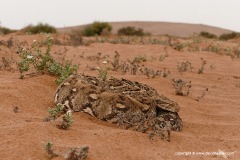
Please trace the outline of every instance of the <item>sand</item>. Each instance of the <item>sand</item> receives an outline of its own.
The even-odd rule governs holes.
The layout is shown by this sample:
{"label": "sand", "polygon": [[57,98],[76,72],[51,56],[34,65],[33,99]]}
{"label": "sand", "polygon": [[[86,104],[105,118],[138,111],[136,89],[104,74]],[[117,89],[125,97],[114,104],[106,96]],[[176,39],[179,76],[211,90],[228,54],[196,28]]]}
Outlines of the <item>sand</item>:
{"label": "sand", "polygon": [[[94,67],[101,66],[101,62],[89,61],[86,57],[92,55],[96,55],[99,51],[104,55],[109,55],[111,60],[114,55],[114,51],[118,51],[122,59],[132,59],[139,55],[146,55],[148,60],[142,64],[153,69],[158,69],[167,68],[171,73],[167,78],[159,77],[149,79],[143,75],[123,75],[119,72],[115,72],[111,71],[109,74],[117,78],[124,78],[145,83],[153,87],[160,93],[177,102],[181,108],[179,114],[183,121],[184,126],[182,132],[172,132],[171,142],[164,141],[157,137],[150,141],[147,134],[137,132],[129,130],[123,130],[111,124],[102,121],[83,113],[74,113],[73,117],[74,121],[73,126],[68,130],[61,130],[57,128],[55,122],[44,122],[43,120],[48,114],[48,108],[54,106],[54,95],[57,85],[54,83],[55,77],[48,75],[42,75],[31,77],[27,76],[24,80],[19,79],[19,71],[10,72],[4,70],[0,71],[0,110],[1,114],[0,119],[0,160],[40,160],[49,159],[43,148],[44,144],[51,141],[56,152],[63,156],[72,147],[80,147],[84,145],[89,146],[88,160],[148,160],[171,159],[215,159],[213,160],[224,159],[223,156],[209,155],[205,152],[218,152],[219,150],[235,154],[227,157],[230,159],[240,159],[240,118],[239,114],[240,108],[240,60],[236,59],[232,60],[229,56],[225,56],[210,52],[181,52],[168,47],[168,56],[163,61],[155,60],[151,60],[151,56],[157,57],[161,54],[164,54],[164,45],[135,45],[100,43],[94,43],[87,46],[67,47],[65,58],[71,60],[75,63],[80,64],[79,74],[85,70],[87,64]],[[172,82],[172,78],[180,78],[186,80],[191,80],[192,84],[191,92],[189,96],[176,96]],[[5,46],[1,46],[0,57],[12,58],[19,62],[19,56]],[[177,69],[177,62],[188,61],[193,65],[193,70],[180,74]],[[30,44],[33,39],[38,39],[39,36],[21,36],[14,35],[14,38],[20,41],[28,41]],[[201,58],[205,59],[207,63],[203,74],[197,73],[201,65]],[[64,46],[53,45],[53,53],[63,50]],[[208,90],[203,98],[198,101],[194,100],[200,96],[207,87]],[[92,71],[86,70],[85,74],[93,75],[97,76],[97,71]],[[54,57],[60,59],[65,55],[61,54],[53,54]],[[10,36],[3,36],[0,40],[6,40]],[[14,107],[18,107],[18,114],[13,111]],[[205,155],[196,155],[192,152],[199,152]],[[84,58],[79,56],[85,51]],[[60,160],[62,157],[58,157],[54,160]],[[210,65],[215,66],[212,70]]]}

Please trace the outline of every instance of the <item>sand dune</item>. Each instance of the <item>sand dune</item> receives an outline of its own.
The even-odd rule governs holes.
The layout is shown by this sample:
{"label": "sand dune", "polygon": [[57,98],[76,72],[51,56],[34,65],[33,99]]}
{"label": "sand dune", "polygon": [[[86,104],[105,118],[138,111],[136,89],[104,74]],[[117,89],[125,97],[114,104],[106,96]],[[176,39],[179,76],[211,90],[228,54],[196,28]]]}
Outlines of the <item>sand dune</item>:
{"label": "sand dune", "polygon": [[[113,28],[112,31],[113,34],[117,34],[117,32],[120,28],[128,26],[134,26],[137,28],[142,28],[145,32],[149,32],[153,35],[165,35],[165,34],[177,36],[182,37],[187,37],[191,36],[195,33],[199,33],[203,31],[209,32],[214,34],[218,36],[225,33],[229,33],[233,31],[225,29],[224,29],[216,27],[200,24],[176,23],[166,22],[153,22],[135,21],[131,21],[127,22],[109,22]],[[71,32],[71,30],[79,29],[83,29],[86,25],[83,25],[79,26],[75,26],[71,27],[59,28],[58,31],[62,33],[66,33]]]}

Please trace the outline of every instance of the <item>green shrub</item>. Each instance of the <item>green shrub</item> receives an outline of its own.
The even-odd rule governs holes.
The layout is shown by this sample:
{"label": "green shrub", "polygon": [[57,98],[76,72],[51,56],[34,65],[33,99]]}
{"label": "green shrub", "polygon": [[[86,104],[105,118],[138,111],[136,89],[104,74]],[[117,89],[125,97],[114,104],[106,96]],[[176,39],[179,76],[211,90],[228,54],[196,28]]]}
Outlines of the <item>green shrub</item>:
{"label": "green shrub", "polygon": [[61,129],[66,129],[66,130],[70,128],[72,125],[74,121],[72,117],[72,113],[70,111],[66,113],[65,113],[63,117],[62,118],[62,123],[57,125],[58,128]]}
{"label": "green shrub", "polygon": [[221,40],[227,40],[235,38],[239,35],[239,33],[233,32],[228,34],[223,34],[218,38]]}
{"label": "green shrub", "polygon": [[136,29],[137,28],[130,26],[126,26],[128,27],[124,27],[118,30],[118,35],[122,35],[133,36],[143,36],[147,34],[147,33],[144,32],[143,29],[140,28]]}
{"label": "green shrub", "polygon": [[65,61],[61,63],[57,62],[51,55],[50,53],[52,44],[52,37],[48,36],[46,41],[44,44],[48,45],[45,52],[41,49],[36,41],[32,44],[32,49],[23,49],[20,53],[21,60],[18,64],[18,66],[21,76],[20,78],[24,78],[24,74],[23,73],[28,71],[31,69],[35,70],[38,74],[38,72],[42,73],[46,73],[57,76],[58,77],[55,82],[59,84],[69,76],[76,73],[78,68],[78,66],[74,65],[72,65],[70,61]]}
{"label": "green shrub", "polygon": [[91,36],[100,35],[104,33],[104,35],[107,31],[108,32],[110,33],[112,29],[111,25],[109,23],[105,22],[95,22],[85,27],[83,31],[83,35],[86,36]]}
{"label": "green shrub", "polygon": [[32,34],[45,33],[55,33],[57,32],[56,28],[48,24],[38,23],[40,24],[34,25],[36,26],[32,25],[29,25],[22,29],[23,32]]}
{"label": "green shrub", "polygon": [[218,37],[214,34],[212,34],[208,32],[202,31],[199,35],[206,38],[213,39]]}
{"label": "green shrub", "polygon": [[58,105],[54,108],[50,108],[48,109],[49,117],[49,118],[54,120],[59,116],[60,116],[63,111],[63,107],[62,104],[56,104]]}
{"label": "green shrub", "polygon": [[3,34],[4,35],[15,32],[15,31],[5,27],[1,27],[0,25],[0,35]]}

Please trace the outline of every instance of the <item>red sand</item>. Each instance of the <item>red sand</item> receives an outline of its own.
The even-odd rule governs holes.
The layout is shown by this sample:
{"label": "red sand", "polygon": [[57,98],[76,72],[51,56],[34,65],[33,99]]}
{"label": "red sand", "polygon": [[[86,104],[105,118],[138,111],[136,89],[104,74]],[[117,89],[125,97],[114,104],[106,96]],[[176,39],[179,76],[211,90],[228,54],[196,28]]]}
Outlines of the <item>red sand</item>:
{"label": "red sand", "polygon": [[[151,61],[150,56],[155,55],[157,59],[160,54],[164,54],[164,46],[160,45],[139,45],[105,44],[94,44],[76,47],[67,46],[66,59],[73,59],[73,63],[81,63],[79,73],[85,69],[85,64],[89,64],[95,68],[99,65],[94,61],[89,61],[78,56],[85,51],[85,57],[89,55],[96,55],[99,51],[104,55],[109,54],[112,60],[115,51],[119,52],[122,59],[131,59],[138,55],[146,55],[148,60],[143,64],[149,68],[158,69],[167,68],[172,73],[166,78],[159,77],[152,79],[147,79],[147,77],[142,75],[122,75],[118,72],[110,72],[113,76],[119,78],[123,77],[132,80],[136,80],[156,88],[159,93],[164,95],[175,101],[180,105],[181,109],[179,114],[183,121],[184,127],[182,132],[172,132],[171,142],[164,141],[159,138],[155,137],[153,141],[149,140],[147,135],[133,131],[120,129],[109,123],[103,122],[83,113],[76,113],[73,115],[74,121],[73,126],[68,130],[61,130],[57,128],[53,122],[43,122],[43,118],[47,116],[49,107],[53,107],[54,94],[57,86],[54,82],[55,77],[47,75],[38,76],[21,80],[18,72],[0,71],[0,110],[1,114],[0,119],[0,160],[38,160],[48,159],[48,158],[42,146],[49,140],[54,143],[53,147],[56,151],[64,155],[69,148],[73,147],[90,146],[88,160],[149,160],[172,159],[212,159],[216,160],[225,158],[212,155],[175,155],[179,152],[216,152],[220,150],[227,152],[235,152],[233,156],[227,157],[230,159],[240,159],[240,118],[239,114],[240,108],[240,88],[235,86],[240,84],[240,60],[233,60],[227,56],[222,56],[215,53],[207,52],[181,52],[168,48],[169,57],[166,58],[161,62],[157,60]],[[173,78],[180,78],[193,81],[190,95],[186,97],[176,95],[171,80]],[[177,70],[177,62],[187,61],[186,60],[190,61],[194,67],[193,71],[186,72],[181,75]],[[12,57],[19,60],[16,54],[11,52],[6,48],[1,46],[0,57]],[[201,76],[197,73],[201,64],[201,58],[204,58],[207,62],[204,72]],[[20,40],[26,40],[31,41],[36,37],[32,36],[15,36]],[[200,96],[205,88],[209,90],[206,94],[199,102],[194,99]],[[97,71],[86,71],[85,74],[97,75]],[[19,113],[14,113],[13,109],[16,105],[19,109]],[[53,48],[57,51],[65,46],[55,46]],[[60,58],[64,55],[54,54],[55,57]],[[216,69],[210,69],[210,65],[214,65]],[[6,37],[0,37],[0,39],[6,39]],[[62,159],[60,156],[54,159]]]}

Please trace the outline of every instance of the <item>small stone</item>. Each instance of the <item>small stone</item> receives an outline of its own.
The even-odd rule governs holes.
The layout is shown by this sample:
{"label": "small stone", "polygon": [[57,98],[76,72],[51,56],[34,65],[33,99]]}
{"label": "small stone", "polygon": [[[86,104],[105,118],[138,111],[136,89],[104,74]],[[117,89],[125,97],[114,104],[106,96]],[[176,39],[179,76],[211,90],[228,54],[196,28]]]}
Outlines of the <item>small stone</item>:
{"label": "small stone", "polygon": [[125,109],[127,107],[125,105],[118,103],[117,102],[116,107],[120,109]]}
{"label": "small stone", "polygon": [[63,84],[66,86],[69,86],[70,84],[71,83],[67,82]]}
{"label": "small stone", "polygon": [[97,94],[90,94],[89,96],[93,99],[95,100],[98,99]]}
{"label": "small stone", "polygon": [[72,91],[75,92],[78,90],[75,88],[73,88]]}

